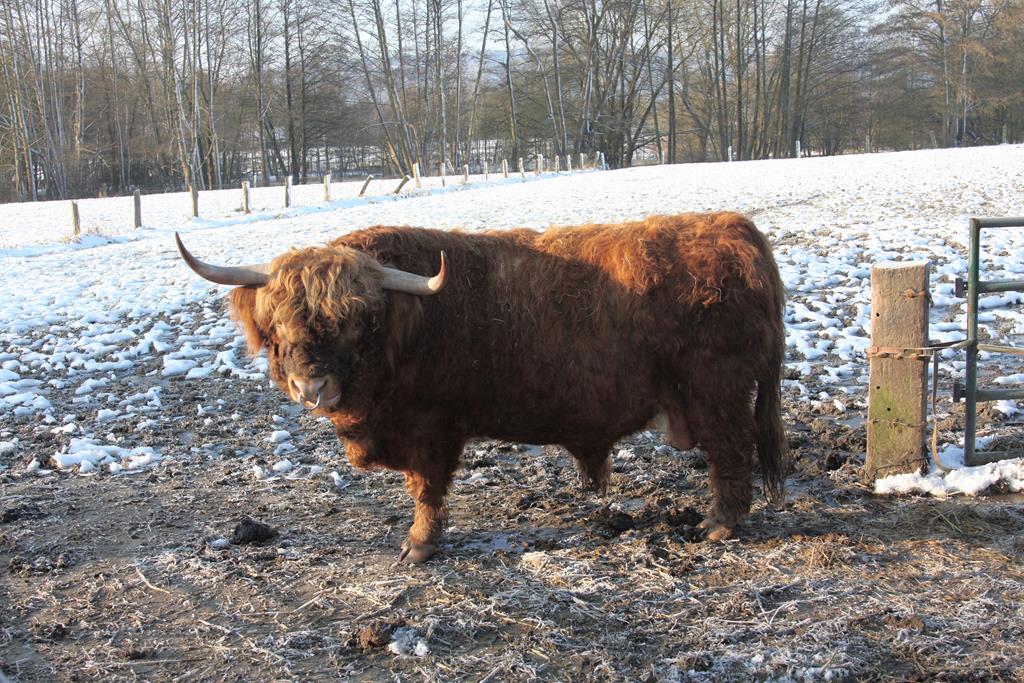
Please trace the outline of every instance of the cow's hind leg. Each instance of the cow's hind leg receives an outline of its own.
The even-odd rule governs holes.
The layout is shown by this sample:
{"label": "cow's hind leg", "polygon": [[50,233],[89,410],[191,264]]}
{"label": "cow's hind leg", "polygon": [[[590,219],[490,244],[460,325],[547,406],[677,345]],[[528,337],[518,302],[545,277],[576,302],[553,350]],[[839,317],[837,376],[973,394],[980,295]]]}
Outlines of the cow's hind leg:
{"label": "cow's hind leg", "polygon": [[596,492],[600,495],[606,495],[611,470],[609,454],[609,447],[605,445],[590,445],[566,444],[564,446],[574,458],[580,478],[581,484],[584,490]]}
{"label": "cow's hind leg", "polygon": [[687,414],[687,421],[693,430],[695,439],[706,453],[714,502],[710,512],[699,526],[708,540],[717,541],[730,537],[734,528],[749,512],[752,499],[753,452],[755,430],[748,392],[734,392],[731,399],[720,392],[717,396],[711,392],[705,395],[714,397],[692,406]]}

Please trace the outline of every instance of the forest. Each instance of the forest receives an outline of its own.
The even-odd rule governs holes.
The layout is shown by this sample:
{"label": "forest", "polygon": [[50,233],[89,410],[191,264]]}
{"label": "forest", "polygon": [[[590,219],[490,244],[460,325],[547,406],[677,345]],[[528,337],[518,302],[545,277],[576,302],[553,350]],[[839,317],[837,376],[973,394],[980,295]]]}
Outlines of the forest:
{"label": "forest", "polygon": [[1024,0],[205,0],[0,0],[0,201],[38,200],[236,186],[243,179],[261,185],[318,178],[408,174],[416,163],[425,175],[511,160],[602,154],[610,166],[756,159],[1020,142],[1024,137]]}

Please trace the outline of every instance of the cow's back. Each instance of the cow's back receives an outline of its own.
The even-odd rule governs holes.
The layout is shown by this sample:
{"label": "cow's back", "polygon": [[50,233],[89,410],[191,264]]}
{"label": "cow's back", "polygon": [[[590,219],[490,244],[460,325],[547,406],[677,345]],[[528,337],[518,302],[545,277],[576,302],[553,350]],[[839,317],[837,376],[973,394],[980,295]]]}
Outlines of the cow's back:
{"label": "cow's back", "polygon": [[667,369],[676,372],[702,350],[743,352],[765,324],[758,311],[772,295],[763,254],[756,228],[737,214],[656,216],[632,223],[556,228],[543,232],[524,230],[469,233],[403,228],[373,228],[340,238],[337,243],[369,252],[385,264],[425,275],[436,271],[439,251],[445,250],[452,272],[445,290],[403,307],[418,318],[415,340],[397,361],[396,374],[406,400],[450,408],[470,433],[537,443],[613,439],[643,426],[656,412]]}

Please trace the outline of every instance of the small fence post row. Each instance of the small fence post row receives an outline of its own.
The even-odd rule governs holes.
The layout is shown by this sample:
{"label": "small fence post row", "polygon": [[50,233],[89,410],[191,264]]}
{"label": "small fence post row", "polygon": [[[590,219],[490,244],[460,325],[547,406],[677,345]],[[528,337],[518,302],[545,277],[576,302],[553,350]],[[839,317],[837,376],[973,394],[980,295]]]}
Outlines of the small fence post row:
{"label": "small fence post row", "polygon": [[[135,229],[142,228],[142,190],[134,189],[132,195],[134,210],[134,223]],[[423,187],[420,177],[420,165],[418,161],[413,166],[413,176],[402,176],[391,195],[397,195],[408,182],[415,178],[417,187]],[[77,201],[71,201],[73,238],[78,239],[82,234],[81,217]],[[191,203],[191,214],[195,218],[199,218],[199,187],[194,183],[188,185],[188,193]],[[253,212],[250,197],[251,182],[247,180],[242,180],[242,213],[248,214]],[[292,176],[288,174],[285,178],[285,208],[292,207]],[[331,173],[324,175],[324,202],[328,204],[331,200]],[[369,174],[359,190],[359,198],[367,194],[367,188],[375,177]],[[544,155],[538,155],[534,174],[541,175],[544,171]],[[502,159],[502,178],[509,178],[509,166],[508,159]],[[519,177],[525,179],[526,171],[522,157],[518,157]],[[469,184],[469,164],[462,166],[463,175],[462,180],[463,184]],[[444,173],[444,161],[438,167],[442,187],[447,185]],[[483,179],[490,181],[490,168],[487,162],[483,162]],[[572,173],[572,158],[565,154],[565,171]],[[560,157],[555,156],[554,165],[554,173],[561,173]],[[594,156],[595,164],[603,166],[604,154],[598,153]],[[585,168],[586,164],[584,153],[580,152],[580,169]]]}
{"label": "small fence post row", "polygon": [[[81,237],[81,224],[79,204],[77,200],[70,200],[71,211],[72,231],[72,239],[77,240]],[[142,225],[141,200],[141,191],[136,188],[133,192],[133,225],[135,229],[140,229]]]}

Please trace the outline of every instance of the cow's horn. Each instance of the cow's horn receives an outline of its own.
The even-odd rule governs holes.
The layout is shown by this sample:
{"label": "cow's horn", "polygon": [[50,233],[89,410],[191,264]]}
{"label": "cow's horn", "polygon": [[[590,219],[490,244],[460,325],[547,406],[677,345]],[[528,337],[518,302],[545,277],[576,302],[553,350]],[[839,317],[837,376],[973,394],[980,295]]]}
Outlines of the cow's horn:
{"label": "cow's horn", "polygon": [[441,251],[440,271],[433,277],[422,276],[387,267],[382,267],[384,274],[382,286],[386,289],[420,295],[433,295],[442,290],[446,283],[448,272],[445,252]]}
{"label": "cow's horn", "polygon": [[182,257],[192,270],[205,279],[219,284],[239,286],[261,286],[267,284],[270,279],[270,264],[257,264],[237,266],[215,266],[201,261],[191,254],[184,246],[179,235],[175,232],[175,237],[178,249]]}

